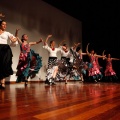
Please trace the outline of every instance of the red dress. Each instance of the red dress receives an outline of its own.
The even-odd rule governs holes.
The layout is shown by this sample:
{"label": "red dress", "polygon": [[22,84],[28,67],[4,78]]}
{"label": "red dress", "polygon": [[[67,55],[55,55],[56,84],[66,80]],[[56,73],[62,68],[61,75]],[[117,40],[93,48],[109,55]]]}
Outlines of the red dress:
{"label": "red dress", "polygon": [[116,74],[112,67],[112,59],[110,58],[106,60],[106,67],[105,72],[105,76],[109,76],[116,75]]}
{"label": "red dress", "polygon": [[89,70],[89,76],[94,76],[100,74],[101,74],[100,69],[99,71],[98,65],[96,61],[96,56],[92,55],[90,57],[90,62],[92,65],[92,66]]}
{"label": "red dress", "polygon": [[16,76],[18,76],[16,81],[19,82],[23,81],[25,78],[33,75],[35,76],[39,71],[42,66],[42,57],[38,55],[40,54],[34,52],[34,50],[30,49],[30,45],[28,44],[26,44],[26,45],[22,43],[20,46],[20,52],[19,59],[17,67],[17,71]]}

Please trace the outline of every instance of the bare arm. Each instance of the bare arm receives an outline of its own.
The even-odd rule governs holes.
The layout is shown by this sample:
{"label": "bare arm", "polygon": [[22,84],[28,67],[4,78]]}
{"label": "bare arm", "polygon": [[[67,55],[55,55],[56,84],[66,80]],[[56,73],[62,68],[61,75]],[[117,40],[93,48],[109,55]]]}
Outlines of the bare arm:
{"label": "bare arm", "polygon": [[110,58],[113,60],[120,60],[120,59],[116,58]]}
{"label": "bare arm", "polygon": [[105,56],[99,55],[96,54],[95,56],[99,58],[103,58],[104,60]]}
{"label": "bare arm", "polygon": [[105,53],[105,49],[102,54],[103,57],[104,55],[103,59],[103,60],[106,59],[107,59],[105,54],[103,53]]}
{"label": "bare arm", "polygon": [[16,37],[20,45],[21,43],[22,45],[22,42],[20,38],[18,37]]}
{"label": "bare arm", "polygon": [[82,53],[82,55],[87,55],[87,53]]}
{"label": "bare arm", "polygon": [[73,50],[75,50],[80,44],[81,43],[76,43],[78,44],[74,43]]}
{"label": "bare arm", "polygon": [[19,27],[17,30],[16,28],[15,35],[15,36],[20,44],[22,44],[22,42],[20,38],[18,37],[18,33],[20,29]]}
{"label": "bare arm", "polygon": [[48,35],[44,43],[46,45],[50,37],[52,37],[52,35]]}
{"label": "bare arm", "polygon": [[82,52],[82,50],[80,50],[79,53],[81,59],[83,59]]}
{"label": "bare arm", "polygon": [[90,55],[90,54],[88,50],[89,42],[86,47],[86,51],[87,55],[91,56]]}
{"label": "bare arm", "polygon": [[36,42],[30,42],[29,45],[35,45],[40,43],[44,41],[43,40],[41,37],[40,40]]}
{"label": "bare arm", "polygon": [[61,45],[62,44],[64,44],[62,43],[66,41],[64,40],[62,40],[58,45],[59,48]]}
{"label": "bare arm", "polygon": [[17,38],[12,36],[13,37],[9,37],[11,42],[14,43],[17,41]]}
{"label": "bare arm", "polygon": [[16,29],[15,33],[15,37],[18,37],[18,33],[20,29],[19,27],[18,29]]}

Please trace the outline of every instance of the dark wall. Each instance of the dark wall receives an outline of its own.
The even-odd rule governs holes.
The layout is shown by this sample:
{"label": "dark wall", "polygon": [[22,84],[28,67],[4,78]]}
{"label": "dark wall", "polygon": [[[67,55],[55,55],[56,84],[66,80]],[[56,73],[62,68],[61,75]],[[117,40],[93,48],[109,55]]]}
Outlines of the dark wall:
{"label": "dark wall", "polygon": [[[115,1],[96,1],[92,1],[83,5],[88,7],[84,7],[82,19],[83,27],[82,33],[83,33],[83,50],[84,52],[87,44],[88,43],[90,43],[89,49],[94,49],[98,54],[102,54],[103,50],[106,50],[105,54],[110,53],[111,55],[111,57],[118,58],[120,58],[120,27],[119,23],[120,19],[119,17],[120,11],[118,3]],[[113,61],[113,67],[119,77],[120,75],[120,61]],[[103,65],[105,68],[105,61],[104,63],[101,59],[100,61],[101,65]]]}

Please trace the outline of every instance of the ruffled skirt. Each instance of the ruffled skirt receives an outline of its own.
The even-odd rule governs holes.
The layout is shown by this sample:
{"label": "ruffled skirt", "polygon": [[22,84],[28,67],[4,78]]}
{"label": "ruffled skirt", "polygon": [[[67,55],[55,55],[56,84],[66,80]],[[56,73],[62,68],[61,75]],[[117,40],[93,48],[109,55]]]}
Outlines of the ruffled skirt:
{"label": "ruffled skirt", "polygon": [[40,54],[35,53],[34,50],[30,50],[30,52],[28,53],[20,53],[19,62],[18,63],[16,76],[18,76],[16,82],[21,82],[25,80],[25,78],[31,77],[32,78],[36,76],[36,75],[39,71],[42,66],[42,57],[38,55]]}

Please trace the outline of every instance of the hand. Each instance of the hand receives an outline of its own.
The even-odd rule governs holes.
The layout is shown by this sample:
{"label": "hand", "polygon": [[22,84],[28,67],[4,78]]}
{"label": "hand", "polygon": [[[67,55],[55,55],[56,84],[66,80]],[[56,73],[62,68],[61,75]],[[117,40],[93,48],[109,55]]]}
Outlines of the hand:
{"label": "hand", "polygon": [[48,39],[50,37],[52,37],[52,35],[48,35]]}
{"label": "hand", "polygon": [[16,31],[19,31],[20,29],[21,28],[17,28]]}
{"label": "hand", "polygon": [[40,38],[39,42],[43,42],[43,40],[44,39]]}
{"label": "hand", "polygon": [[80,45],[82,43],[77,43],[77,45]]}
{"label": "hand", "polygon": [[12,36],[10,37],[9,37],[11,41],[12,42],[16,42],[17,41],[17,37],[16,39]]}
{"label": "hand", "polygon": [[106,55],[105,56],[104,54],[103,59],[106,59]]}
{"label": "hand", "polygon": [[6,16],[1,13],[0,14],[0,17],[4,17]]}

